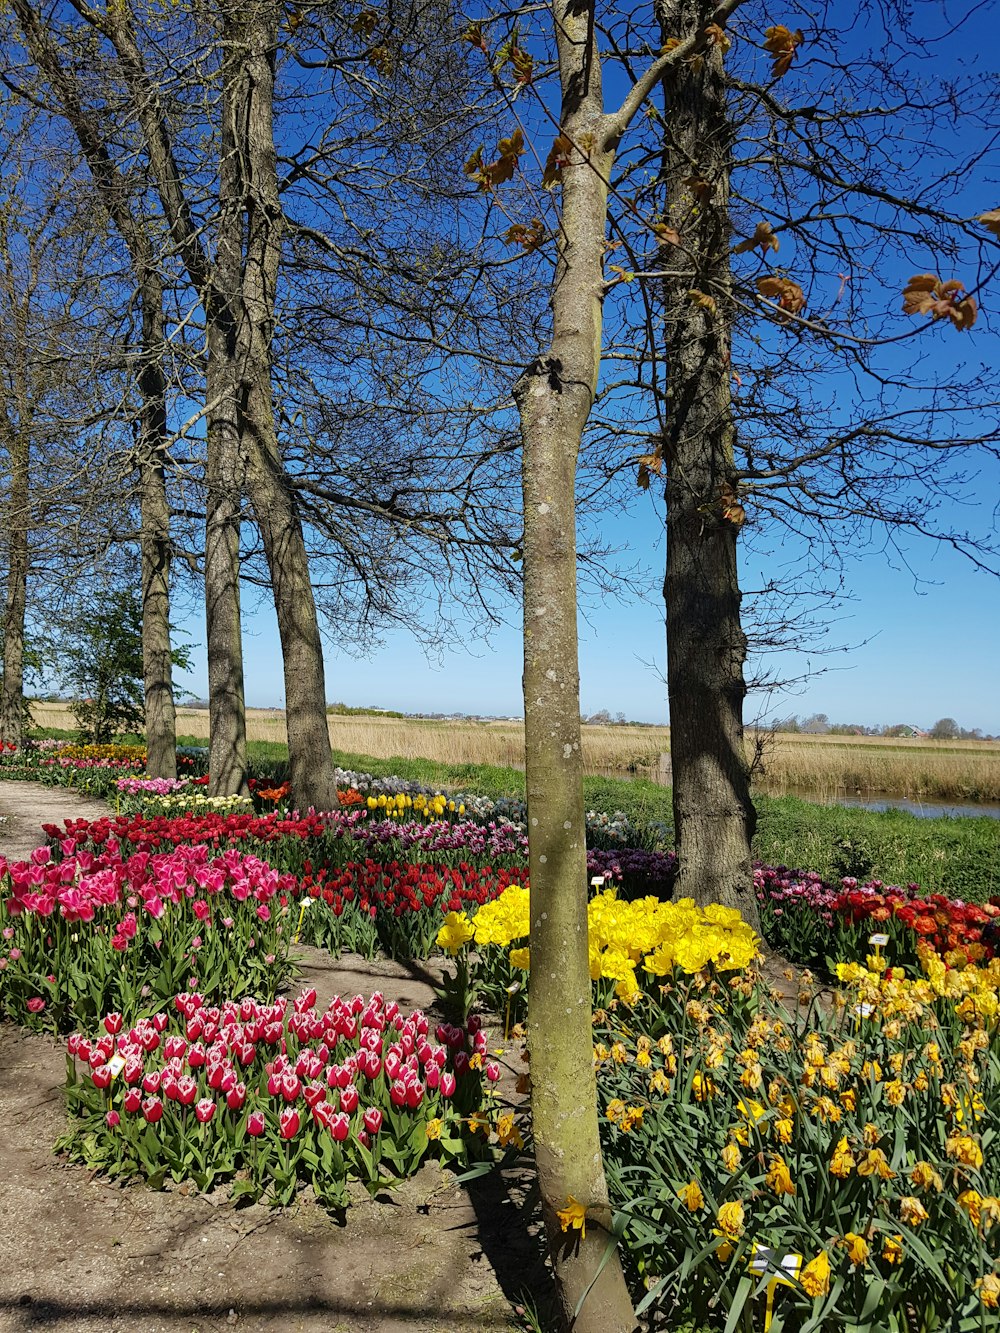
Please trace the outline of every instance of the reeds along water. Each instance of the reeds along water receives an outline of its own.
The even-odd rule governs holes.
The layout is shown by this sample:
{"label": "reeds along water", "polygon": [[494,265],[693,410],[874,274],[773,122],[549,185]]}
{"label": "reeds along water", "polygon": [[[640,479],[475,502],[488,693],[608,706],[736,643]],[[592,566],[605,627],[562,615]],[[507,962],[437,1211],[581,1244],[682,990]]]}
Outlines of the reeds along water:
{"label": "reeds along water", "polygon": [[[940,742],[869,737],[768,735],[764,738],[763,772],[754,778],[757,790],[776,795],[792,790],[831,798],[839,793],[888,794],[931,800],[1000,801],[1000,742]],[[523,724],[518,721],[473,721],[331,715],[328,719],[332,747],[338,751],[377,758],[422,758],[448,765],[479,764],[501,767],[523,767]],[[641,776],[656,781],[663,773],[659,755],[669,751],[669,729],[665,727],[584,725],[582,734],[585,771],[604,776]],[[248,740],[285,742],[285,716],[278,710],[249,710],[247,714]],[[70,729],[76,724],[67,704],[34,704],[33,713],[37,726]],[[208,711],[182,708],[178,712],[178,733],[208,739]],[[754,733],[747,733],[748,755],[753,753]]]}

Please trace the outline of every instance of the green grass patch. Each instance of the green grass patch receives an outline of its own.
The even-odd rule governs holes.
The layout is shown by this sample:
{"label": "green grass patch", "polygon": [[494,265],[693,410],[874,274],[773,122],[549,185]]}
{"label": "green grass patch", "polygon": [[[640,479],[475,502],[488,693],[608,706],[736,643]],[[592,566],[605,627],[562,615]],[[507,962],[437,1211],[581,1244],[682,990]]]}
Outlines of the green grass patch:
{"label": "green grass patch", "polygon": [[888,884],[918,883],[924,892],[940,892],[954,898],[980,902],[1000,892],[1000,821],[991,817],[923,817],[901,810],[870,811],[832,805],[819,805],[793,797],[757,797],[759,824],[754,843],[755,856],[769,864],[814,871],[831,880],[850,874],[861,880],[877,878]]}

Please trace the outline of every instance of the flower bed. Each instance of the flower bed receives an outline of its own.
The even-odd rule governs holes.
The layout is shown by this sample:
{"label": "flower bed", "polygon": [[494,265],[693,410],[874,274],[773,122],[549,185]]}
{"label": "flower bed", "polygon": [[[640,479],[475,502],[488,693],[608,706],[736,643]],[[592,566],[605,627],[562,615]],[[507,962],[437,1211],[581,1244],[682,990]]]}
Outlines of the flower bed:
{"label": "flower bed", "polygon": [[113,1008],[131,1020],[191,983],[213,996],[249,993],[272,997],[290,975],[287,927],[274,899],[294,892],[295,877],[280,875],[259,859],[231,849],[212,856],[206,846],[178,847],[160,855],[141,852],[124,859],[116,842],[108,838],[99,853],[75,847],[60,860],[53,859],[48,848],[36,849],[30,861],[8,864],[0,858],[0,881],[7,880],[8,892],[0,907],[3,946],[0,952],[0,1013],[35,1026],[62,1028],[94,1019]]}
{"label": "flower bed", "polygon": [[372,960],[379,951],[394,959],[425,959],[431,954],[446,912],[474,911],[526,877],[526,869],[478,867],[462,862],[457,867],[409,862],[377,862],[370,859],[308,874],[300,881],[298,931],[303,940],[328,950],[336,956],[346,950]]}
{"label": "flower bed", "polygon": [[[662,1327],[809,1329],[817,1333],[911,1333],[915,1330],[992,1328],[1000,1290],[1000,1161],[994,1149],[1000,1101],[1000,1064],[991,1038],[1000,982],[1000,963],[967,973],[950,970],[928,950],[929,977],[917,982],[858,966],[829,1016],[814,1004],[797,1019],[746,978],[666,978],[662,991],[595,1015],[595,1056],[609,1185],[625,1231],[625,1257],[641,1304]],[[586,1223],[569,1205],[563,1216],[566,1228]]]}
{"label": "flower bed", "polygon": [[354,1177],[374,1192],[388,1177],[411,1175],[429,1150],[446,1161],[465,1161],[469,1139],[490,1136],[490,1117],[481,1110],[487,1091],[499,1076],[499,1067],[487,1058],[488,1040],[477,1019],[462,1027],[432,1024],[419,1010],[405,1016],[382,996],[335,998],[324,1011],[316,1008],[316,992],[310,989],[289,1003],[229,998],[214,1006],[200,993],[178,993],[172,1004],[129,1028],[119,1013],[106,1014],[99,1035],[69,1037],[68,1103],[73,1123],[59,1145],[73,1157],[112,1176],[139,1174],[154,1186],[191,1179],[203,1191],[217,1182],[234,1181],[231,1196],[289,1204],[300,1183],[309,1182],[320,1202],[335,1209],[347,1205],[346,1181]]}
{"label": "flower bed", "polygon": [[1000,943],[1000,905],[993,901],[981,904],[949,899],[940,894],[922,895],[918,885],[886,886],[876,879],[860,885],[855,878],[843,878],[838,885],[826,883],[816,874],[758,865],[754,872],[764,932],[769,944],[797,962],[831,970],[837,961],[858,957],[872,932],[889,935],[893,961],[914,971],[919,970],[919,946],[922,940],[952,964],[989,961]]}

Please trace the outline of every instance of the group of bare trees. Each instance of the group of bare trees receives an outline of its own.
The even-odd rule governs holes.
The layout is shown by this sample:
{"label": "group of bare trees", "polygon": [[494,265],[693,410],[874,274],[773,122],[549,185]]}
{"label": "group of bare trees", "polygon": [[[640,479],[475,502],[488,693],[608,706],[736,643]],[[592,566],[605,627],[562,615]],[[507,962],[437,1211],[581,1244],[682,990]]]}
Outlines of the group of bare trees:
{"label": "group of bare trees", "polygon": [[[10,144],[40,144],[46,172],[10,190],[19,202],[0,214],[2,435],[7,526],[3,736],[18,736],[28,572],[45,568],[45,523],[80,563],[124,540],[140,548],[150,772],[174,772],[169,605],[178,578],[203,579],[208,641],[212,791],[239,792],[246,784],[240,585],[271,588],[283,650],[291,779],[299,803],[329,809],[336,801],[326,723],[322,620],[364,644],[387,617],[418,626],[427,603],[446,627],[449,589],[460,584],[464,608],[494,619],[498,592],[521,584],[532,905],[531,1045],[535,1144],[566,1326],[604,1332],[634,1324],[613,1242],[594,1113],[577,641],[580,502],[611,529],[618,505],[655,496],[666,519],[664,606],[680,892],[757,915],[749,850],[755,824],[743,730],[748,620],[740,574],[779,549],[785,571],[752,591],[784,601],[795,586],[830,592],[850,557],[929,536],[964,551],[983,572],[996,571],[996,547],[986,526],[958,528],[946,503],[996,466],[1000,428],[986,319],[1000,228],[987,170],[998,126],[992,83],[963,66],[967,13],[939,21],[887,0],[859,6],[853,18],[798,2],[781,15],[749,0],[661,0],[629,7],[574,0],[462,15],[435,0],[392,7],[213,0],[209,4],[10,0],[2,81]],[[570,1195],[587,1206],[587,1232],[563,1233],[557,1211]],[[68,477],[83,478],[95,453],[108,460],[74,496],[74,519],[65,518]]]}
{"label": "group of bare trees", "polygon": [[[490,587],[514,585],[511,444],[495,423],[496,367],[512,365],[512,328],[523,282],[468,251],[455,216],[453,182],[436,193],[435,172],[457,167],[481,107],[468,103],[459,47],[421,5],[386,17],[340,14],[321,6],[304,28],[277,3],[221,4],[209,7],[35,5],[19,0],[8,20],[4,81],[13,107],[28,108],[60,152],[77,160],[76,189],[88,174],[92,228],[112,231],[122,269],[116,276],[118,307],[123,398],[103,419],[133,497],[142,569],[146,706],[150,772],[173,774],[175,726],[170,670],[169,603],[172,569],[203,576],[208,647],[212,790],[244,791],[247,779],[240,602],[241,579],[265,583],[273,595],[282,648],[291,777],[299,803],[327,809],[337,804],[326,721],[321,619],[362,640],[388,618],[415,620],[411,598],[474,574],[480,613],[492,616]],[[24,510],[14,447],[10,448],[10,512]],[[24,554],[11,542],[9,587],[23,586]],[[457,401],[452,356],[476,365]],[[455,324],[471,327],[483,346],[474,358],[455,336]],[[9,693],[19,691],[14,634],[7,635]],[[10,131],[24,142],[24,110]]]}

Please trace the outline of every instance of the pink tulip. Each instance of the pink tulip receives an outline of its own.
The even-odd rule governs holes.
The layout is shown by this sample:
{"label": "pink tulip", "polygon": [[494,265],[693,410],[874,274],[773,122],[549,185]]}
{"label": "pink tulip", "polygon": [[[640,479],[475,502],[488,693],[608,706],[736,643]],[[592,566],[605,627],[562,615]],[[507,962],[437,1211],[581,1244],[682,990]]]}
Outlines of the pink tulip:
{"label": "pink tulip", "polygon": [[108,1111],[105,1118],[108,1128],[111,1129],[117,1128],[120,1122],[120,1114],[114,1109]]}
{"label": "pink tulip", "polygon": [[[46,1008],[46,1003],[44,999],[36,996],[29,999],[26,1006],[29,1012],[36,1014],[40,1013]],[[12,959],[17,951],[11,950],[11,955]]]}
{"label": "pink tulip", "polygon": [[486,1078],[492,1082],[499,1081],[501,1073],[500,1067],[494,1060],[486,1063],[485,1070]]}

